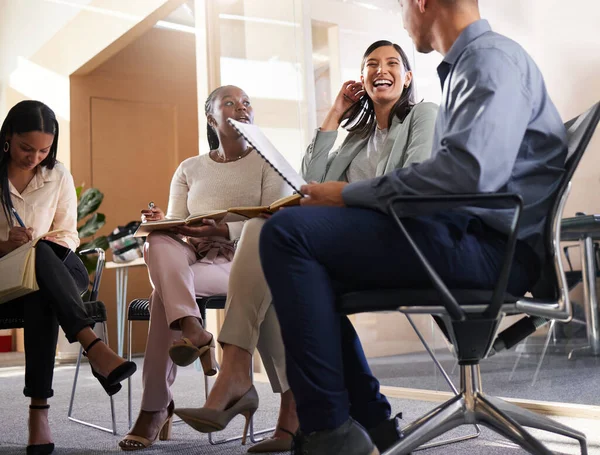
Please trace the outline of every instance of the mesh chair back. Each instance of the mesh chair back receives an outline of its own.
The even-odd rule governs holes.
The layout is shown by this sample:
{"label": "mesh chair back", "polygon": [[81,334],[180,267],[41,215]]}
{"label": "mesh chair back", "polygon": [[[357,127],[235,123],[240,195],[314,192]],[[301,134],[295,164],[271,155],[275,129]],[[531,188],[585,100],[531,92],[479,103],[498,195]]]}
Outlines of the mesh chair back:
{"label": "mesh chair back", "polygon": [[554,265],[559,245],[555,245],[554,240],[556,227],[560,228],[561,209],[563,200],[568,190],[571,180],[592,137],[600,120],[600,101],[584,113],[564,123],[567,129],[568,147],[567,159],[565,165],[565,171],[558,189],[556,192],[551,214],[546,221],[544,237],[547,259],[543,266],[540,279],[532,291],[534,297],[556,299],[560,294],[558,278]]}

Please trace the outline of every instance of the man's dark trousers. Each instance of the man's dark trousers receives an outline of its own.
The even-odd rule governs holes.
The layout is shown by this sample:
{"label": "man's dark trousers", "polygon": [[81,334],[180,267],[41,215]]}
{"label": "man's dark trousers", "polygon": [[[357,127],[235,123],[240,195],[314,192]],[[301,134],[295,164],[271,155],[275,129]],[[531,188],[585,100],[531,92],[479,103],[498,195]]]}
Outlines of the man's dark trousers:
{"label": "man's dark trousers", "polygon": [[[260,241],[262,267],[271,290],[286,349],[287,375],[295,397],[302,431],[306,433],[339,427],[350,416],[369,429],[390,417],[389,401],[379,392],[379,383],[370,371],[358,337],[347,317],[336,311],[336,297],[348,291],[384,288],[432,288],[429,279],[401,232],[390,216],[372,210],[355,208],[300,207],[286,209],[273,216],[264,226]],[[422,251],[447,285],[452,288],[494,289],[503,258],[506,236],[486,226],[477,218],[468,213],[452,213],[404,219],[405,226]],[[508,291],[515,295],[523,295],[535,278],[537,257],[526,244],[518,242]]]}

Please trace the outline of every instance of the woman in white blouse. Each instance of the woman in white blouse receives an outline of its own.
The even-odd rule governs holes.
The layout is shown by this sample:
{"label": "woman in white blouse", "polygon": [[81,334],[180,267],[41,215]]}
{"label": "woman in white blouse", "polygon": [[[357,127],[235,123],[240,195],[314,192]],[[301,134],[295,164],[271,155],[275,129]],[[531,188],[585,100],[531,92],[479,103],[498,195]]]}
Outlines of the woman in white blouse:
{"label": "woman in white blouse", "polygon": [[0,129],[0,193],[2,209],[0,213],[0,258],[49,231],[62,230],[61,237],[45,237],[36,247],[36,276],[40,290],[0,305],[0,315],[24,319],[24,338],[26,362],[24,395],[31,398],[27,454],[49,454],[55,449],[48,423],[48,408],[47,399],[53,396],[52,382],[59,324],[70,342],[78,342],[84,347],[95,376],[111,396],[120,389],[120,382],[133,374],[136,368],[134,363],[125,361],[111,350],[97,337],[92,329],[94,321],[90,319],[83,308],[80,294],[89,286],[87,272],[80,260],[72,252],[79,244],[76,222],[77,216],[77,200],[72,176],[56,158],[59,128],[54,112],[40,101],[22,101],[10,110]]}

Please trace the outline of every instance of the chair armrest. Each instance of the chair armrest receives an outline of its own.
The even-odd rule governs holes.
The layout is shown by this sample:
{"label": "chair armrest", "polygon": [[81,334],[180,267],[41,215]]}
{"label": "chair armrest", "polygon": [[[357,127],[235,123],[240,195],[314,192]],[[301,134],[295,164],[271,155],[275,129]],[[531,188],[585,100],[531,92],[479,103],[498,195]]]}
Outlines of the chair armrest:
{"label": "chair armrest", "polygon": [[506,251],[499,278],[493,294],[491,302],[483,313],[483,317],[496,318],[501,310],[504,296],[508,283],[517,237],[518,225],[522,210],[523,202],[520,196],[516,194],[500,193],[484,193],[481,194],[441,195],[431,196],[397,196],[391,199],[388,205],[388,211],[406,238],[428,274],[435,288],[439,292],[444,306],[453,320],[462,321],[466,319],[466,314],[437,273],[425,257],[407,231],[395,209],[396,205],[400,203],[407,204],[419,204],[419,213],[424,213],[423,204],[430,204],[432,213],[451,209],[477,206],[481,208],[512,208],[514,212],[508,236]]}
{"label": "chair armrest", "polygon": [[100,248],[91,248],[80,251],[79,250],[79,254],[84,255],[96,254],[98,257],[94,276],[94,280],[92,285],[92,289],[90,293],[89,301],[93,301],[97,300],[100,285],[103,271],[105,263],[105,251]]}

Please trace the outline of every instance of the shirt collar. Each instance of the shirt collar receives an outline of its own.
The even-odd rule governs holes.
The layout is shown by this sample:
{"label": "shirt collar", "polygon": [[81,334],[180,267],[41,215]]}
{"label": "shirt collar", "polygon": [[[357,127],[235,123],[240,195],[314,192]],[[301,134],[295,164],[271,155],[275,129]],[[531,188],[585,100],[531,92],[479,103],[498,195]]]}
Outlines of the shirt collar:
{"label": "shirt collar", "polygon": [[470,43],[485,33],[491,31],[491,28],[488,21],[483,18],[472,23],[464,29],[448,51],[443,60],[445,62],[453,65],[464,50]]}
{"label": "shirt collar", "polygon": [[53,170],[46,167],[39,166],[38,169],[36,176],[39,180],[40,183],[44,183],[57,180],[59,179],[59,177],[58,173]]}
{"label": "shirt collar", "polygon": [[10,192],[14,195],[18,197],[22,197],[29,193],[34,191],[44,186],[44,184],[53,181],[59,180],[61,175],[52,169],[48,169],[47,167],[38,166],[37,170],[35,175],[29,184],[20,195],[14,186],[9,180],[9,186]]}
{"label": "shirt collar", "polygon": [[450,72],[452,65],[454,65],[462,53],[469,44],[480,36],[487,32],[492,31],[488,21],[483,18],[472,23],[465,28],[453,44],[438,67],[437,70],[440,80],[442,88],[447,77]]}

